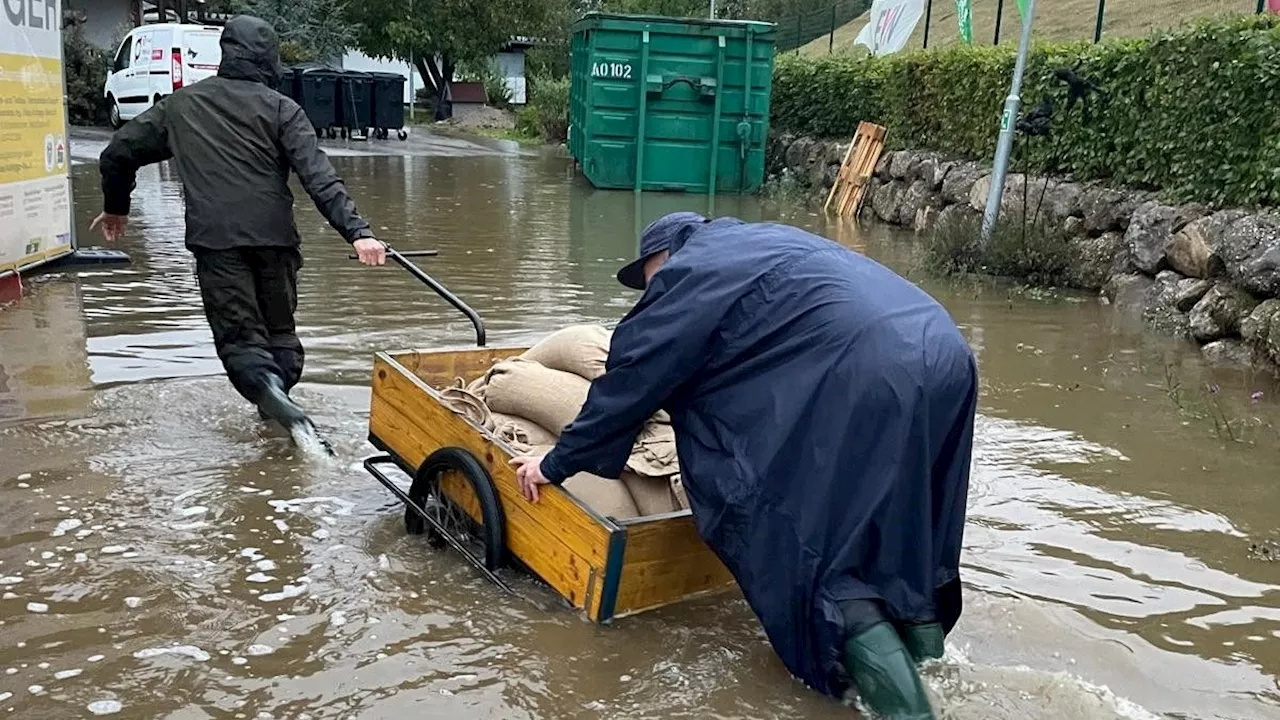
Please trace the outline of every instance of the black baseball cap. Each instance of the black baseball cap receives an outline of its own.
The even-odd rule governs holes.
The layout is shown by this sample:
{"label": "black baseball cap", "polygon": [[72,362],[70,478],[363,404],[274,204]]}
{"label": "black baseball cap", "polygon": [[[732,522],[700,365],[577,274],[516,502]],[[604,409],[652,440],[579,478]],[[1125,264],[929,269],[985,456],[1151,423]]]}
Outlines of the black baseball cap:
{"label": "black baseball cap", "polygon": [[618,271],[617,278],[622,285],[637,290],[645,290],[646,284],[643,269],[645,261],[654,255],[669,249],[681,230],[689,225],[705,223],[709,220],[698,212],[682,211],[666,215],[651,223],[641,234],[637,259],[628,264]]}

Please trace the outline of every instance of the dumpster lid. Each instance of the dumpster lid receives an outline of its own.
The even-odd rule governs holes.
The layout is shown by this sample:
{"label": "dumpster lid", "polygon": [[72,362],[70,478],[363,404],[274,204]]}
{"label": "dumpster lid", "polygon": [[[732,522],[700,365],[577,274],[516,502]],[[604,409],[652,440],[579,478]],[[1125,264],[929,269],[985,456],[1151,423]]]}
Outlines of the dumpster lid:
{"label": "dumpster lid", "polygon": [[777,24],[763,21],[698,18],[685,18],[655,15],[610,13],[593,11],[585,14],[574,24],[572,29],[575,33],[579,28],[594,27],[606,21],[616,21],[627,25],[659,23],[663,24],[688,27],[705,27],[760,32],[773,31]]}
{"label": "dumpster lid", "polygon": [[404,81],[407,81],[407,77],[401,74],[381,71],[370,71],[365,73],[376,79],[383,79],[387,80],[396,79]]}

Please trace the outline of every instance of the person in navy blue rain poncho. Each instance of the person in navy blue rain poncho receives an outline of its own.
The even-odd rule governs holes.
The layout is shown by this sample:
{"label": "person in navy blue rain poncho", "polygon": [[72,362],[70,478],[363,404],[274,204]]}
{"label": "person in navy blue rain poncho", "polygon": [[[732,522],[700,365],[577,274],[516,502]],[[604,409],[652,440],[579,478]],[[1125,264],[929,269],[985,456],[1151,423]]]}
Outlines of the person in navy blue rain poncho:
{"label": "person in navy blue rain poncho", "polygon": [[960,615],[959,561],[967,495],[978,377],[971,349],[944,308],[921,289],[865,256],[797,228],[678,213],[659,219],[642,234],[640,258],[619,272],[619,280],[645,293],[614,330],[605,373],[593,383],[582,411],[546,456],[514,459],[526,498],[536,501],[539,483],[560,483],[579,471],[616,479],[623,470],[642,424],[659,409],[668,411],[675,431],[681,473],[696,526],[704,540],[732,572],[784,665],[810,687],[837,697],[852,683],[874,712],[895,717],[933,718],[914,663],[941,656],[943,638]]}

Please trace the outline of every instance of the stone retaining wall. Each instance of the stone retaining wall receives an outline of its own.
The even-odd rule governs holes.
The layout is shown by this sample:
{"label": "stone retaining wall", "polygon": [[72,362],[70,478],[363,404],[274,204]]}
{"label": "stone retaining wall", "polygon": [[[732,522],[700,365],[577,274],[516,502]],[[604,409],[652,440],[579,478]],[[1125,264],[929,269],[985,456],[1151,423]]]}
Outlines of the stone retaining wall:
{"label": "stone retaining wall", "polygon": [[[1214,211],[1197,204],[1170,206],[1160,203],[1154,193],[1118,190],[1103,185],[1015,174],[1007,177],[1001,211],[1022,218],[1024,191],[1030,213],[1066,233],[1078,259],[1069,283],[1079,289],[1098,292],[1115,305],[1140,309],[1145,320],[1156,329],[1195,341],[1211,361],[1227,364],[1254,364],[1275,369],[1280,360],[1280,212]],[[968,216],[975,219],[982,213],[990,187],[990,166],[923,151],[886,152],[878,164],[861,214],[926,233],[941,223]],[[848,144],[778,134],[770,138],[766,156],[771,182],[795,183],[822,203],[837,173]]]}

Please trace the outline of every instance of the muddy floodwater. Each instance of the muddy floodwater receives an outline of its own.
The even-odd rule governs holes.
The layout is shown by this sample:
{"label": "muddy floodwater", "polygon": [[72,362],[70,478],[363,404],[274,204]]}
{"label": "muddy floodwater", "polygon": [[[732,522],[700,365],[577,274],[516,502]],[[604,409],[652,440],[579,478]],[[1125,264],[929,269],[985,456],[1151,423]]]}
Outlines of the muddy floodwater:
{"label": "muddy floodwater", "polygon": [[[24,719],[111,716],[131,718],[852,718],[857,710],[816,696],[787,675],[740,596],[733,592],[594,627],[533,582],[508,573],[519,596],[502,595],[456,556],[405,534],[400,513],[385,490],[363,473],[371,359],[375,350],[468,345],[471,325],[401,269],[361,267],[303,196],[297,206],[305,256],[297,318],[308,361],[297,395],[335,447],[336,459],[316,459],[299,452],[232,391],[215,356],[183,237],[181,186],[167,166],[140,172],[127,249],[133,266],[37,279],[26,298],[0,313],[0,713]],[[1280,707],[1280,386],[1240,370],[1207,368],[1196,350],[1149,334],[1095,298],[926,278],[912,236],[876,226],[852,228],[790,203],[733,197],[645,196],[592,190],[555,152],[419,137],[334,152],[334,162],[378,234],[402,249],[439,249],[423,265],[485,316],[491,345],[526,343],[570,322],[616,322],[635,299],[611,275],[633,252],[636,227],[668,211],[690,209],[798,224],[858,248],[918,280],[950,309],[978,354],[982,392],[964,557],[965,611],[944,660],[924,670],[941,717],[986,720],[1038,718],[1279,718]],[[100,135],[74,142],[76,222],[82,234],[99,206],[96,158]]]}

